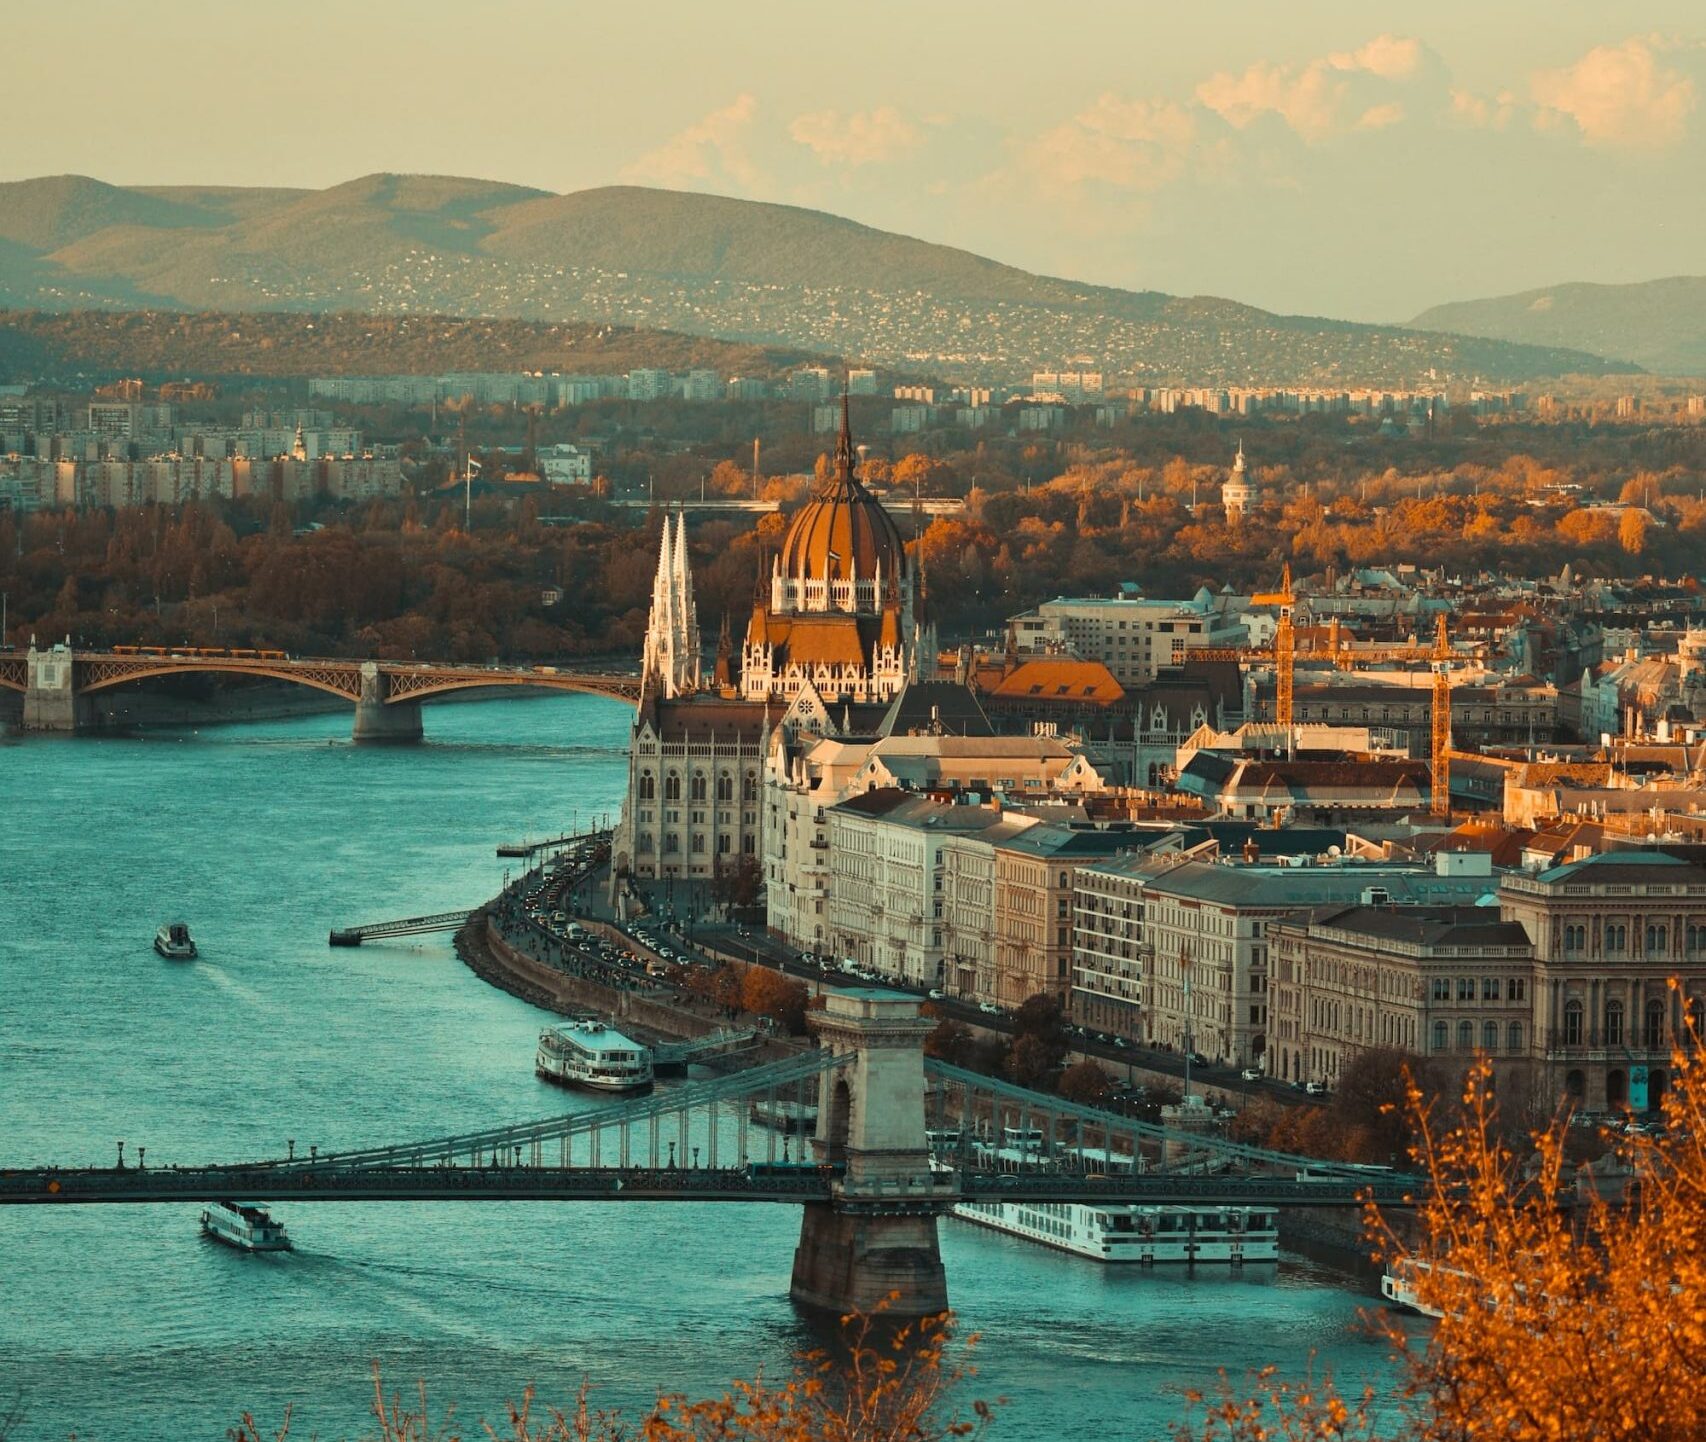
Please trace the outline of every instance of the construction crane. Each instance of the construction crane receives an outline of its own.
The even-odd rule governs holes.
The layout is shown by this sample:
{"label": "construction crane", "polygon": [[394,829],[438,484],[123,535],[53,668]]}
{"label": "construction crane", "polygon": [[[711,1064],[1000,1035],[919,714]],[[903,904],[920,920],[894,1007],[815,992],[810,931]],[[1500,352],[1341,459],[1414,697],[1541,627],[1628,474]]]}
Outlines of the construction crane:
{"label": "construction crane", "polygon": [[1276,592],[1254,593],[1251,598],[1252,606],[1278,606],[1279,613],[1272,646],[1214,647],[1195,647],[1184,650],[1182,660],[1233,661],[1242,664],[1254,661],[1273,660],[1276,672],[1276,724],[1290,729],[1293,721],[1293,677],[1295,654],[1295,631],[1292,617],[1295,600],[1289,563],[1283,568],[1281,589]]}
{"label": "construction crane", "polygon": [[1433,692],[1431,712],[1431,763],[1430,767],[1431,811],[1436,817],[1447,818],[1451,815],[1450,784],[1451,699],[1450,663],[1453,655],[1448,637],[1446,613],[1442,612],[1438,616],[1435,640],[1430,659],[1433,676]]}
{"label": "construction crane", "polygon": [[1276,674],[1276,696],[1275,719],[1277,724],[1289,730],[1293,723],[1293,679],[1295,652],[1295,636],[1292,617],[1295,601],[1290,566],[1287,562],[1283,568],[1281,589],[1277,592],[1255,593],[1251,599],[1252,605],[1272,605],[1278,607],[1278,619],[1274,635],[1273,652]]}

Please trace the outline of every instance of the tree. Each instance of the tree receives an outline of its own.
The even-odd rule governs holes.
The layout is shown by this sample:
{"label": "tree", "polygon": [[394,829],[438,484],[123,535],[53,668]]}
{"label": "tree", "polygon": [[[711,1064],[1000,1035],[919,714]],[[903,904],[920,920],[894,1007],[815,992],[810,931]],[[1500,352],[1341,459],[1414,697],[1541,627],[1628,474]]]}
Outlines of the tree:
{"label": "tree", "polygon": [[804,1035],[808,993],[803,982],[762,966],[744,967],[741,979],[741,1008],[749,1013],[770,1018],[783,1030],[792,1035]]}
{"label": "tree", "polygon": [[1114,1088],[1114,1080],[1102,1067],[1087,1059],[1068,1068],[1062,1074],[1056,1088],[1059,1095],[1068,1100],[1085,1106],[1100,1106],[1107,1101]]}
{"label": "tree", "polygon": [[[1175,1429],[1177,1442],[1248,1442],[1276,1438],[1449,1442],[1483,1437],[1512,1442],[1589,1438],[1634,1442],[1692,1442],[1706,1434],[1706,1154],[1706,1057],[1692,1039],[1688,1050],[1673,1053],[1662,1135],[1615,1138],[1616,1169],[1602,1166],[1598,1180],[1615,1183],[1611,1192],[1571,1174],[1566,1161],[1567,1124],[1560,1118],[1519,1152],[1506,1140],[1485,1062],[1469,1072],[1458,1125],[1444,1128],[1421,1090],[1411,1087],[1406,1102],[1417,1139],[1412,1156],[1429,1181],[1413,1245],[1401,1241],[1372,1206],[1366,1218],[1377,1257],[1412,1278],[1421,1302],[1442,1314],[1431,1336],[1413,1336],[1394,1319],[1376,1320],[1408,1372],[1403,1411],[1376,1406],[1372,1394],[1348,1400],[1325,1378],[1292,1383],[1263,1372],[1257,1396],[1245,1396],[1225,1380],[1201,1419]],[[1626,1193],[1638,1178],[1638,1205]]]}
{"label": "tree", "polygon": [[1017,1085],[1036,1090],[1045,1089],[1058,1068],[1059,1058],[1051,1047],[1033,1033],[1015,1037],[1008,1049],[1005,1066],[1007,1074]]}
{"label": "tree", "polygon": [[925,1055],[963,1068],[968,1065],[974,1037],[970,1029],[962,1023],[951,1018],[942,1018],[925,1039],[923,1046]]}
{"label": "tree", "polygon": [[1618,538],[1621,549],[1631,557],[1640,557],[1646,548],[1648,523],[1646,511],[1632,506],[1623,512],[1618,525]]}
{"label": "tree", "polygon": [[1344,1159],[1393,1164],[1404,1161],[1414,1140],[1413,1119],[1407,1100],[1413,1087],[1430,1100],[1444,1091],[1444,1078],[1437,1064],[1395,1048],[1370,1048],[1354,1055],[1339,1076],[1328,1111],[1332,1114],[1335,1130],[1346,1140],[1346,1148],[1336,1153]]}
{"label": "tree", "polygon": [[1035,1042],[1038,1049],[1037,1055],[1045,1060],[1042,1070],[1043,1075],[1060,1068],[1068,1051],[1070,1042],[1061,1005],[1055,998],[1046,994],[1037,994],[1024,1001],[1013,1016],[1013,1039],[1015,1047],[1022,1039]]}

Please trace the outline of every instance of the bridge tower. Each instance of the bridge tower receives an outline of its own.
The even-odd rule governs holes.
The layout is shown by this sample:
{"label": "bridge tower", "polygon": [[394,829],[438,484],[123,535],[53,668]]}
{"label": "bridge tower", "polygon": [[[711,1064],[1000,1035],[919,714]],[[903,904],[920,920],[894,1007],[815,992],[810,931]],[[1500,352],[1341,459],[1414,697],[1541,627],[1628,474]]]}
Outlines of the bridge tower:
{"label": "bridge tower", "polygon": [[352,738],[357,743],[407,743],[420,741],[423,736],[420,701],[387,702],[388,682],[376,663],[370,661],[363,664],[360,674],[360,694],[355,710]]}
{"label": "bridge tower", "polygon": [[83,707],[75,694],[73,654],[69,642],[57,643],[46,649],[37,649],[33,636],[27,654],[27,686],[24,697],[22,723],[24,730],[69,733],[77,730]]}
{"label": "bridge tower", "polygon": [[937,1217],[955,1198],[934,1184],[925,1132],[924,1040],[933,1027],[914,998],[874,988],[831,992],[812,1021],[824,1049],[852,1060],[823,1078],[815,1143],[820,1161],[846,1165],[831,1202],[806,1204],[790,1292],[797,1302],[839,1312],[872,1311],[886,1302],[886,1315],[901,1318],[935,1315],[948,1308],[946,1281],[937,1239]]}

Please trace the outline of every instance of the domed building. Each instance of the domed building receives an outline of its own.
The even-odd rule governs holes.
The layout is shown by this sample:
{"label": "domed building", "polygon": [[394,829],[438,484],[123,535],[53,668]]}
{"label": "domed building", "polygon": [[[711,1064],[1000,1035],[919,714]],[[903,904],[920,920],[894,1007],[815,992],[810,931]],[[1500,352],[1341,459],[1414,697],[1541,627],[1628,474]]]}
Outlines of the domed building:
{"label": "domed building", "polygon": [[1259,491],[1254,477],[1248,469],[1242,445],[1240,440],[1232,469],[1223,486],[1222,497],[1226,520],[1229,524],[1238,522],[1259,500]]}
{"label": "domed building", "polygon": [[742,650],[740,691],[744,698],[790,700],[809,687],[825,702],[890,700],[911,679],[918,679],[917,656],[934,657],[934,645],[917,618],[916,566],[887,510],[865,489],[856,473],[846,397],[831,476],[790,524],[766,582],[761,580]]}

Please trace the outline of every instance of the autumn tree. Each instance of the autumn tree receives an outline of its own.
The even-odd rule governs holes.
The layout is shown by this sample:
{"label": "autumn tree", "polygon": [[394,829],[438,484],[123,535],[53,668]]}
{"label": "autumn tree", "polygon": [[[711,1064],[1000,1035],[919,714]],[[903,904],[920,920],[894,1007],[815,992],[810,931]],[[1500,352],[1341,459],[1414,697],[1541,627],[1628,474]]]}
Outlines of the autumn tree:
{"label": "autumn tree", "polygon": [[1114,1090],[1114,1079],[1101,1067],[1094,1062],[1086,1060],[1067,1068],[1061,1075],[1056,1090],[1061,1097],[1082,1105],[1097,1107],[1105,1104]]}
{"label": "autumn tree", "polygon": [[1377,1404],[1373,1394],[1344,1398],[1327,1377],[1289,1380],[1265,1371],[1254,1395],[1225,1379],[1197,1418],[1175,1429],[1177,1442],[1260,1442],[1280,1438],[1340,1439],[1344,1442],[1452,1442],[1484,1437],[1506,1442],[1559,1442],[1580,1437],[1625,1442],[1694,1442],[1706,1433],[1706,1147],[1706,1057],[1694,1037],[1670,1058],[1673,1075],[1659,1135],[1620,1136],[1595,1173],[1573,1172],[1566,1158],[1568,1129],[1562,1118],[1520,1146],[1508,1141],[1485,1063],[1466,1077],[1454,1125],[1441,1122],[1438,1106],[1413,1087],[1406,1100],[1416,1137],[1412,1157],[1425,1178],[1416,1241],[1402,1240],[1372,1206],[1367,1219],[1377,1258],[1414,1285],[1420,1303],[1441,1315],[1431,1335],[1417,1335],[1388,1316],[1374,1319],[1407,1372],[1399,1407]]}

